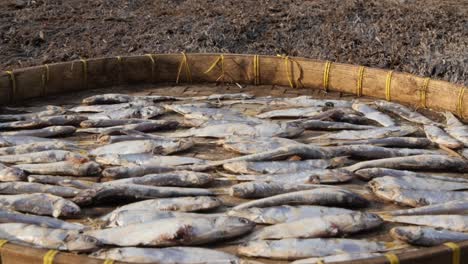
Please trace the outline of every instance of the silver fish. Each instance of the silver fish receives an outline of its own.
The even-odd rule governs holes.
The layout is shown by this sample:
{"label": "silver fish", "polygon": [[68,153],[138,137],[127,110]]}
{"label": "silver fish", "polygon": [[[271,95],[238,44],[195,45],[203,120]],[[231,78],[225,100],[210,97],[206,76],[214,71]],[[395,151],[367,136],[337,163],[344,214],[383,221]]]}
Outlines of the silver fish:
{"label": "silver fish", "polygon": [[171,172],[156,174],[148,174],[144,176],[117,180],[107,182],[103,183],[112,185],[117,184],[135,184],[155,186],[163,186],[186,187],[198,187],[203,186],[213,181],[214,177],[209,174],[205,173],[189,171],[175,171]]}
{"label": "silver fish", "polygon": [[235,110],[229,109],[210,107],[202,107],[190,105],[164,105],[165,109],[175,112],[182,115],[187,119],[208,120],[216,120],[239,121],[247,121],[255,123],[261,123],[262,121],[254,118],[243,115],[242,113]]}
{"label": "silver fish", "polygon": [[353,213],[330,215],[325,215],[320,217],[308,218],[290,222],[273,225],[265,227],[248,235],[245,239],[250,240],[267,240],[274,239],[297,238],[308,238],[333,237],[351,234],[363,231],[367,231],[375,228],[383,224],[383,220],[375,214],[362,212],[353,212]]}
{"label": "silver fish", "polygon": [[118,109],[116,110],[106,111],[90,115],[87,115],[88,119],[94,120],[107,119],[127,119],[134,118],[143,119],[147,119],[155,117],[165,113],[164,109],[158,106],[137,106],[131,105],[127,108]]}
{"label": "silver fish", "polygon": [[324,134],[322,135],[309,138],[308,141],[311,142],[319,140],[329,139],[338,140],[354,140],[373,139],[389,137],[399,137],[409,135],[415,133],[418,129],[412,126],[398,126],[394,127],[387,127],[364,130],[354,131],[356,130],[344,130],[339,132],[333,133]]}
{"label": "silver fish", "polygon": [[24,130],[14,131],[2,132],[1,131],[0,136],[26,136],[45,137],[49,137],[64,136],[72,134],[76,131],[76,128],[72,126],[49,126],[51,127],[47,127],[39,129]]}
{"label": "silver fish", "polygon": [[385,221],[389,222],[409,224],[414,225],[427,226],[436,228],[440,228],[454,231],[463,232],[468,232],[468,216],[455,214],[450,215],[426,215],[404,216],[384,216]]}
{"label": "silver fish", "polygon": [[463,232],[458,232],[450,231],[442,229],[438,229],[427,227],[411,227],[407,226],[405,227],[395,227],[390,230],[390,235],[395,239],[401,240],[408,243],[419,246],[435,246],[440,245],[447,242],[462,242],[468,240],[468,234]]}
{"label": "silver fish", "polygon": [[166,156],[154,155],[147,153],[141,153],[139,154],[108,154],[100,155],[96,157],[96,161],[102,164],[109,165],[136,165],[168,167],[173,166],[191,164],[203,164],[207,161],[201,159],[189,157],[179,156],[171,155],[173,156]]}
{"label": "silver fish", "polygon": [[269,151],[282,147],[292,145],[298,145],[303,144],[293,140],[285,138],[273,137],[249,137],[233,136],[229,136],[229,137],[219,140],[218,144],[223,146],[223,148],[227,150],[232,151],[243,154],[252,154],[260,152]]}
{"label": "silver fish", "polygon": [[100,202],[106,200],[112,200],[120,198],[131,199],[145,199],[160,198],[184,196],[205,196],[214,195],[214,193],[208,189],[198,188],[167,187],[148,186],[133,184],[117,184],[115,185],[102,185],[95,187],[81,190],[72,200],[79,205],[86,205]]}
{"label": "silver fish", "polygon": [[434,125],[424,125],[424,130],[427,137],[429,139],[433,142],[437,144],[445,147],[455,149],[463,147],[463,143],[455,139],[450,136],[442,129]]}
{"label": "silver fish", "polygon": [[21,121],[8,122],[4,123],[0,123],[0,129],[24,129],[41,128],[51,126],[66,126],[70,125],[72,126],[77,125],[81,122],[87,119],[86,117],[73,115],[64,115],[60,116],[54,116],[40,117],[33,119]]}
{"label": "silver fish", "polygon": [[15,146],[25,144],[35,143],[42,142],[57,142],[60,140],[54,139],[44,138],[32,136],[0,136],[0,144],[2,147]]}
{"label": "silver fish", "polygon": [[82,230],[86,228],[84,225],[77,223],[72,223],[57,219],[45,216],[41,216],[25,214],[7,210],[0,210],[0,223],[16,223],[31,224],[39,226],[57,229],[76,230]]}
{"label": "silver fish", "polygon": [[268,111],[257,115],[258,118],[298,118],[315,116],[323,111],[323,108],[319,107],[309,107],[305,108],[294,108],[290,109],[274,110]]}
{"label": "silver fish", "polygon": [[238,253],[243,256],[254,257],[259,257],[284,260],[293,260],[314,257],[321,257],[338,254],[348,253],[381,252],[389,250],[393,248],[394,244],[390,242],[376,242],[364,240],[350,239],[342,239],[330,238],[326,239],[316,238],[311,238],[307,239],[292,239],[270,240],[263,240],[251,241],[238,247]]}
{"label": "silver fish", "polygon": [[96,128],[109,127],[126,125],[133,124],[144,123],[149,121],[146,119],[97,119],[95,120],[85,120],[80,123],[80,127],[85,128],[92,128],[92,127]]}
{"label": "silver fish", "polygon": [[456,200],[437,204],[424,206],[416,208],[387,211],[379,212],[379,214],[384,215],[396,216],[405,215],[426,215],[449,214],[458,214],[465,213],[468,209],[468,200]]}
{"label": "silver fish", "polygon": [[0,121],[19,121],[33,119],[45,116],[49,116],[60,115],[65,113],[65,109],[61,107],[51,106],[51,107],[43,111],[36,112],[23,114],[1,115],[0,116]]}
{"label": "silver fish", "polygon": [[250,231],[254,228],[255,224],[247,219],[230,216],[220,216],[216,217],[191,218],[191,217],[163,219],[151,222],[120,227],[98,230],[86,231],[85,234],[93,237],[104,244],[123,246],[163,246],[186,245],[196,245],[209,243],[242,235]]}
{"label": "silver fish", "polygon": [[406,148],[388,148],[376,146],[368,145],[350,145],[346,146],[324,147],[323,150],[329,152],[331,156],[349,156],[357,158],[376,159],[406,156],[419,155],[437,155],[443,154],[437,150],[418,149]]}
{"label": "silver fish", "polygon": [[68,187],[50,185],[38,183],[22,182],[2,182],[0,185],[0,194],[15,194],[38,193],[46,193],[51,194],[62,197],[73,197],[79,193],[79,189]]}
{"label": "silver fish", "polygon": [[270,173],[289,173],[302,172],[308,170],[320,169],[333,168],[342,165],[346,164],[350,161],[345,157],[337,157],[330,159],[314,159],[310,160],[290,161],[242,161],[227,163],[223,165],[223,168],[228,171],[235,173],[248,174],[261,173],[259,174]]}
{"label": "silver fish", "polygon": [[142,122],[138,123],[122,125],[117,126],[105,127],[78,128],[76,132],[82,133],[101,134],[121,134],[121,131],[130,130],[138,131],[143,132],[149,132],[167,129],[175,128],[180,124],[176,121],[156,120],[147,120],[146,122]]}
{"label": "silver fish", "polygon": [[119,213],[126,211],[148,211],[152,212],[163,211],[171,211],[190,212],[213,209],[220,207],[223,204],[220,200],[214,197],[206,196],[198,196],[196,197],[185,197],[165,198],[151,199],[133,203],[130,203],[123,206],[119,207],[102,218],[104,220],[111,220],[116,218]]}
{"label": "silver fish", "polygon": [[82,252],[95,250],[99,247],[99,243],[96,239],[86,235],[81,234],[76,230],[70,230],[42,227],[28,224],[16,223],[5,223],[0,225],[0,238],[14,243],[41,248],[61,250],[72,251],[78,251]]}
{"label": "silver fish", "polygon": [[464,172],[468,171],[468,161],[461,158],[451,157],[443,155],[413,155],[415,156],[401,157],[397,157],[374,160],[360,162],[344,168],[351,171],[355,171],[366,168],[381,168],[419,170],[439,170],[460,172]]}
{"label": "silver fish", "polygon": [[141,101],[134,103],[119,103],[115,104],[93,105],[82,105],[71,108],[68,110],[70,111],[78,113],[98,113],[107,112],[118,111],[130,108],[136,108],[154,104],[147,102],[139,102]]}
{"label": "silver fish", "polygon": [[460,177],[457,178],[453,176],[450,177],[430,174],[419,173],[411,171],[403,170],[399,170],[384,168],[368,168],[366,169],[362,169],[355,171],[356,175],[365,180],[370,180],[374,178],[386,176],[391,176],[395,177],[406,176],[418,177],[426,179],[431,179],[452,182],[468,183],[468,179]]}
{"label": "silver fish", "polygon": [[27,175],[27,173],[23,170],[18,168],[10,167],[0,164],[0,182],[11,182],[22,181],[26,179]]}
{"label": "silver fish", "polygon": [[24,154],[43,151],[52,150],[79,150],[77,146],[72,143],[65,142],[59,141],[42,141],[44,142],[39,142],[23,144],[14,146],[0,148],[0,155],[13,155]]}
{"label": "silver fish", "polygon": [[322,99],[315,99],[310,96],[300,96],[296,97],[288,98],[264,97],[260,97],[256,99],[250,100],[243,100],[229,101],[220,103],[224,105],[241,104],[258,104],[272,106],[278,106],[301,107],[327,107],[348,108],[352,106],[352,102],[344,100]]}
{"label": "silver fish", "polygon": [[393,119],[389,116],[385,114],[380,112],[364,103],[359,102],[355,102],[352,106],[353,109],[361,113],[367,118],[375,121],[386,127],[392,127],[396,125]]}
{"label": "silver fish", "polygon": [[428,125],[435,124],[435,122],[422,115],[417,112],[411,110],[403,105],[391,102],[380,100],[381,101],[376,101],[375,103],[380,109],[391,112],[411,122],[417,123],[419,124]]}
{"label": "silver fish", "polygon": [[359,195],[347,190],[336,188],[317,188],[312,190],[307,190],[294,192],[277,195],[266,198],[251,201],[235,206],[232,210],[238,210],[253,207],[266,207],[280,205],[324,205],[329,206],[352,207],[367,207],[368,201]]}
{"label": "silver fish", "polygon": [[190,213],[173,211],[141,210],[122,210],[118,212],[109,216],[105,216],[106,222],[106,227],[112,227],[125,226],[150,222],[162,219],[171,218],[194,217],[192,218],[204,217],[208,217],[219,216],[220,214],[217,215],[213,214],[208,214]]}
{"label": "silver fish", "polygon": [[38,164],[21,164],[13,166],[13,167],[21,169],[31,174],[59,175],[84,176],[91,176],[99,174],[101,171],[100,165],[95,162],[91,161],[81,160],[67,160],[69,161],[64,161],[48,163]]}
{"label": "silver fish", "polygon": [[320,217],[327,215],[344,214],[354,212],[351,210],[342,208],[318,206],[309,205],[295,206],[282,205],[280,206],[276,206],[260,208],[255,207],[247,208],[239,210],[234,210],[228,211],[228,215],[231,215],[246,218],[259,224],[274,224],[297,221],[305,218]]}
{"label": "silver fish", "polygon": [[56,185],[66,187],[70,187],[78,189],[87,189],[100,184],[94,182],[74,179],[74,177],[67,177],[52,175],[29,175],[27,178],[28,181],[31,182]]}
{"label": "silver fish", "polygon": [[229,176],[228,178],[234,179],[240,181],[260,181],[281,183],[286,184],[286,183],[293,184],[301,184],[314,183],[319,184],[336,183],[340,183],[349,181],[354,178],[354,174],[346,170],[338,169],[329,170],[327,169],[310,169],[305,171],[287,173],[275,174],[247,175]]}
{"label": "silver fish", "polygon": [[298,260],[291,262],[291,264],[314,264],[331,263],[347,261],[354,261],[372,258],[373,258],[381,256],[383,255],[379,253],[369,253],[365,252],[363,253],[339,254],[321,257],[316,257]]}
{"label": "silver fish", "polygon": [[47,163],[63,161],[70,160],[83,160],[83,161],[88,159],[88,157],[77,153],[64,150],[47,150],[43,151],[29,153],[9,155],[0,156],[0,162],[6,163],[10,163],[21,164],[28,163],[32,164],[37,163]]}
{"label": "silver fish", "polygon": [[445,190],[449,191],[458,190],[468,190],[468,184],[459,182],[448,182],[441,180],[411,176],[401,176],[399,177],[385,176],[383,177],[375,178],[369,182],[369,185],[376,189],[381,188],[400,188],[426,190]]}
{"label": "silver fish", "polygon": [[146,263],[184,264],[214,263],[219,264],[240,264],[241,262],[238,257],[224,252],[211,249],[191,247],[178,247],[156,248],[147,248],[126,247],[122,248],[104,249],[89,255],[92,257],[102,259],[110,259],[127,262]]}
{"label": "silver fish", "polygon": [[459,121],[453,114],[449,112],[445,112],[445,116],[447,121],[447,125],[446,129],[447,133],[456,139],[464,144],[464,146],[468,148],[468,126]]}
{"label": "silver fish", "polygon": [[388,189],[386,188],[381,188],[372,190],[379,198],[389,201],[413,207],[417,207],[421,206],[432,205],[457,200],[468,200],[468,192],[457,192],[429,190],[404,189],[392,188]]}
{"label": "silver fish", "polygon": [[176,100],[177,98],[170,96],[160,96],[156,95],[148,96],[136,96],[125,94],[110,93],[106,94],[97,95],[85,98],[82,101],[83,104],[91,105],[96,104],[109,104],[124,103],[145,100],[143,101],[158,102],[163,101]]}
{"label": "silver fish", "polygon": [[323,121],[321,120],[309,120],[300,123],[303,127],[304,129],[315,130],[366,130],[373,129],[377,128],[375,126],[367,125],[361,125],[342,122]]}
{"label": "silver fish", "polygon": [[126,142],[120,142],[114,143],[100,147],[96,148],[89,153],[95,156],[109,154],[123,155],[128,154],[152,153],[157,154],[169,154],[188,149],[194,145],[193,140],[169,140],[146,139],[142,140],[135,140],[130,143]]}
{"label": "silver fish", "polygon": [[158,173],[162,173],[174,170],[173,168],[167,167],[156,166],[148,165],[133,165],[131,166],[123,166],[117,167],[107,168],[102,171],[102,176],[106,177],[117,178],[139,177],[144,175]]}
{"label": "silver fish", "polygon": [[255,96],[250,94],[244,93],[234,93],[232,94],[213,94],[206,96],[196,96],[189,98],[192,100],[245,100],[254,98]]}
{"label": "silver fish", "polygon": [[338,141],[332,140],[328,142],[316,142],[320,145],[332,146],[353,145],[371,145],[385,147],[390,147],[413,148],[423,148],[428,147],[434,145],[429,139],[420,137],[386,137],[388,138],[372,139],[368,139],[352,141]]}
{"label": "silver fish", "polygon": [[70,201],[60,197],[49,194],[44,194],[37,193],[33,194],[4,195],[0,195],[0,207],[16,211],[41,215],[50,215],[55,217],[64,216],[72,216],[77,214],[80,212],[80,208],[74,203]]}
{"label": "silver fish", "polygon": [[243,198],[262,198],[280,194],[285,193],[318,188],[325,186],[318,184],[294,184],[279,182],[271,182],[253,181],[251,182],[247,182],[234,185],[230,187],[229,192],[231,196]]}

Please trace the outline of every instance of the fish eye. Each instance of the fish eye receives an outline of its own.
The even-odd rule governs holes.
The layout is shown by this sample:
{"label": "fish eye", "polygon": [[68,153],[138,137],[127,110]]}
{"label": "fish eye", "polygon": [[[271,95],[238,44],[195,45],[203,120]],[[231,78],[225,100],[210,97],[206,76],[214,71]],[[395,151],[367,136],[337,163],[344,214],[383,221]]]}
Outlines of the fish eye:
{"label": "fish eye", "polygon": [[334,107],[334,103],[330,102],[326,102],[325,105],[325,106],[330,107]]}
{"label": "fish eye", "polygon": [[239,222],[244,224],[248,224],[249,222],[247,219],[243,218],[239,218]]}

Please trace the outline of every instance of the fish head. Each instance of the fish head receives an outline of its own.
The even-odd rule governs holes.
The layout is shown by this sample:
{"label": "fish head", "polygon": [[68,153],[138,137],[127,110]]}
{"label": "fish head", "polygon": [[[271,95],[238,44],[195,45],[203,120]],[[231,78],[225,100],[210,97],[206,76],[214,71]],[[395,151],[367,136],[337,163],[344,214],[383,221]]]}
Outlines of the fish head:
{"label": "fish head", "polygon": [[76,215],[80,213],[80,207],[76,204],[71,201],[61,198],[60,199],[56,199],[53,203],[53,210],[52,214],[54,217],[65,216],[72,216]]}
{"label": "fish head", "polygon": [[102,243],[97,239],[91,236],[77,233],[73,232],[71,232],[65,239],[67,250],[72,251],[86,252],[93,251],[99,248],[99,247]]}
{"label": "fish head", "polygon": [[281,132],[276,134],[275,136],[280,137],[284,137],[288,138],[297,136],[303,133],[304,132],[304,128],[298,123],[286,123],[281,126],[284,126],[284,130]]}
{"label": "fish head", "polygon": [[1,170],[3,177],[8,178],[12,178],[16,180],[23,180],[27,178],[27,173],[23,170],[19,168],[11,167],[6,167]]}
{"label": "fish head", "polygon": [[422,229],[419,227],[413,227],[407,226],[409,227],[395,227],[390,230],[390,235],[395,239],[396,239],[407,242],[412,242],[416,241],[420,239],[422,235]]}
{"label": "fish head", "polygon": [[141,117],[145,119],[154,117],[162,114],[163,112],[164,114],[164,109],[160,108],[162,107],[154,106],[145,106],[147,107],[142,107],[139,112],[140,112]]}
{"label": "fish head", "polygon": [[354,223],[363,223],[366,229],[369,229],[377,227],[383,224],[384,220],[379,216],[377,214],[365,212],[357,212],[359,213],[354,213],[352,214],[354,219],[355,219]]}
{"label": "fish head", "polygon": [[98,163],[94,162],[88,162],[85,164],[86,170],[88,175],[96,175],[100,173],[102,169],[101,170],[101,166]]}
{"label": "fish head", "polygon": [[219,199],[215,197],[204,196],[200,196],[198,197],[194,197],[194,199],[203,202],[200,204],[202,204],[201,208],[203,209],[204,208],[208,209],[210,208],[214,208],[218,207],[222,205],[222,203]]}
{"label": "fish head", "polygon": [[215,218],[215,226],[221,230],[233,236],[244,234],[250,231],[254,228],[256,224],[253,222],[245,218],[233,216],[220,216]]}

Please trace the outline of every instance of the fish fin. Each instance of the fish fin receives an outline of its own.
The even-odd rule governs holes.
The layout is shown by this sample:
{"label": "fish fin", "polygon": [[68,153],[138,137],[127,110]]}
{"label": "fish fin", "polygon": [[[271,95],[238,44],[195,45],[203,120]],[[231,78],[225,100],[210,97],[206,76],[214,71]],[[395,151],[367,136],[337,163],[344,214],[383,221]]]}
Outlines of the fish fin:
{"label": "fish fin", "polygon": [[465,158],[457,152],[447,147],[442,145],[438,145],[439,148],[444,151],[448,153],[449,156],[452,156],[460,158]]}

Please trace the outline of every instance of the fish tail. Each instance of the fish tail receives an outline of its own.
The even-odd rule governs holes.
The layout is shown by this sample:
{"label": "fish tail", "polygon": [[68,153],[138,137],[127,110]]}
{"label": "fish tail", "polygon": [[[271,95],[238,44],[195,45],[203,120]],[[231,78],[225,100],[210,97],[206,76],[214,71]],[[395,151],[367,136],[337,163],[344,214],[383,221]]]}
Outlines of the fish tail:
{"label": "fish tail", "polygon": [[211,191],[216,195],[227,195],[229,194],[229,190],[225,189],[215,189]]}

